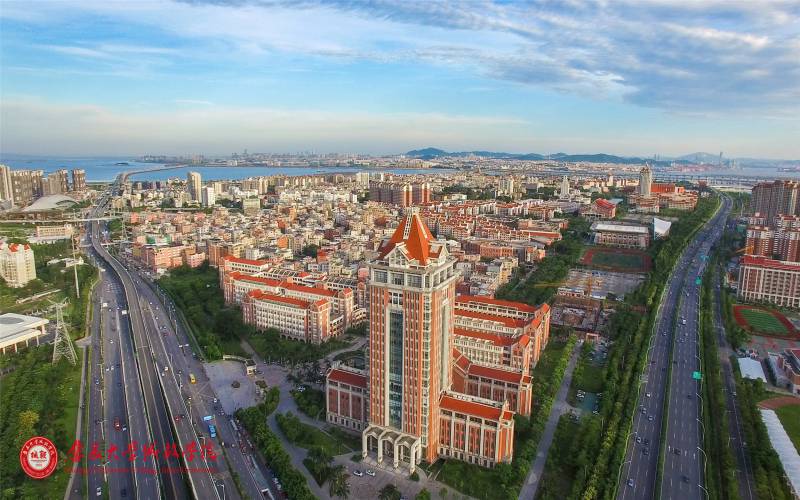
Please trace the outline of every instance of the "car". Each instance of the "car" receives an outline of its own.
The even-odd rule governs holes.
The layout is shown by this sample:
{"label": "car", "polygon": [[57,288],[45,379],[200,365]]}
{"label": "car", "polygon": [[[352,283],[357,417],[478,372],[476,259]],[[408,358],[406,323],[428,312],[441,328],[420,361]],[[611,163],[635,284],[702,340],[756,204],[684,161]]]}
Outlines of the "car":
{"label": "car", "polygon": [[121,428],[120,420],[119,417],[115,417],[114,422],[114,427],[116,430],[120,430]]}
{"label": "car", "polygon": [[358,477],[361,477],[365,474],[360,470],[355,470],[352,474]]}
{"label": "car", "polygon": [[632,478],[629,478],[627,482],[627,484],[629,487],[633,487],[634,486],[634,482]]}
{"label": "car", "polygon": [[639,436],[636,437],[636,442],[639,443],[643,442],[642,441],[642,438]]}
{"label": "car", "polygon": [[120,492],[121,497],[123,497],[123,498],[127,496],[127,489],[123,488]]}
{"label": "car", "polygon": [[649,456],[649,448],[645,447],[644,449],[643,447],[643,455],[648,456]]}
{"label": "car", "polygon": [[674,448],[673,451],[674,454],[677,455],[681,455],[681,450],[678,448]]}
{"label": "car", "polygon": [[366,473],[368,476],[375,477],[376,475],[375,471],[371,469],[367,469]]}
{"label": "car", "polygon": [[690,478],[686,475],[683,475],[682,477],[682,481],[685,483],[689,483],[690,482]]}
{"label": "car", "polygon": [[644,444],[649,446],[650,442],[649,438],[645,438],[644,440]]}
{"label": "car", "polygon": [[654,420],[654,416],[653,415],[649,415],[648,417],[648,421],[652,421]]}
{"label": "car", "polygon": [[102,496],[102,490],[100,486],[99,485],[96,489],[96,496],[98,497]]}
{"label": "car", "polygon": [[647,398],[651,397],[651,393],[649,392],[647,392],[646,395],[646,397],[649,397]]}

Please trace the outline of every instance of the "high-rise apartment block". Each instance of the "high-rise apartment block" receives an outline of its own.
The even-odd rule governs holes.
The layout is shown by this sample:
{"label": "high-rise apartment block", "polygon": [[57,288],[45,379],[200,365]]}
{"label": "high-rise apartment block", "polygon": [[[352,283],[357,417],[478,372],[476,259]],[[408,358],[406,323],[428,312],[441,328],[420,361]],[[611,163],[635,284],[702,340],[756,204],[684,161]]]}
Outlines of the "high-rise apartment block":
{"label": "high-rise apartment block", "polygon": [[427,203],[431,201],[431,188],[428,182],[414,183],[392,182],[371,181],[369,185],[370,201],[372,201],[405,207]]}
{"label": "high-rise apartment block", "polygon": [[72,191],[78,192],[82,192],[86,190],[86,174],[85,170],[81,169],[74,169],[71,171],[72,177]]}
{"label": "high-rise apartment block", "polygon": [[45,195],[64,194],[69,191],[69,175],[67,169],[60,169],[48,174],[45,185]]}
{"label": "high-rise apartment block", "polygon": [[0,163],[0,201],[7,201],[13,204],[14,200],[13,196],[12,177],[11,169],[6,165]]}
{"label": "high-rise apartment block", "polygon": [[766,218],[767,224],[771,225],[776,216],[780,214],[793,215],[800,215],[800,182],[796,181],[782,180],[775,180],[777,181],[760,183],[753,187],[751,201],[751,210],[753,214],[758,214]]}
{"label": "high-rise apartment block", "polygon": [[29,244],[21,244],[0,242],[0,275],[10,287],[21,287],[36,278],[36,271],[35,264],[34,253]]}
{"label": "high-rise apartment block", "polygon": [[215,188],[211,186],[208,186],[201,189],[201,203],[203,207],[212,207],[216,202]]}
{"label": "high-rise apartment block", "polygon": [[201,202],[201,190],[202,182],[200,173],[196,172],[188,172],[187,177],[187,192],[193,201]]}
{"label": "high-rise apartment block", "polygon": [[13,199],[16,204],[21,205],[26,205],[32,202],[36,199],[44,195],[44,190],[43,181],[44,175],[42,170],[11,170],[11,183]]}
{"label": "high-rise apartment block", "polygon": [[652,171],[649,166],[645,166],[645,167],[641,169],[639,177],[639,195],[644,196],[650,196],[653,178]]}

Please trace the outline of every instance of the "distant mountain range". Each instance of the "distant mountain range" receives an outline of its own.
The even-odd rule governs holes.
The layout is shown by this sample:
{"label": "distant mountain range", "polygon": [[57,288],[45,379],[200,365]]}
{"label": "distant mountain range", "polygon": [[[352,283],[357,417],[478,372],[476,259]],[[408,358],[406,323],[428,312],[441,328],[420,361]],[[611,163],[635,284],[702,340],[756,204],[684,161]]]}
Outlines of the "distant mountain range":
{"label": "distant mountain range", "polygon": [[[565,162],[607,163],[628,164],[642,164],[646,162],[656,166],[668,166],[673,163],[684,164],[694,164],[701,163],[713,165],[717,165],[719,161],[719,155],[705,152],[697,152],[677,157],[668,157],[658,156],[659,160],[637,157],[624,157],[602,153],[590,154],[574,154],[558,153],[547,155],[535,153],[517,153],[481,151],[448,152],[437,148],[429,147],[423,149],[413,150],[406,153],[408,157],[429,160],[444,157],[465,157],[471,155],[497,159],[534,160],[541,160],[550,159]],[[789,160],[746,158],[734,158],[739,166],[756,167],[771,167],[797,165],[800,160]],[[723,156],[723,163],[727,163],[731,158]]]}
{"label": "distant mountain range", "polygon": [[571,155],[564,153],[559,153],[548,155],[533,153],[522,154],[502,152],[480,151],[448,152],[437,148],[430,147],[423,149],[408,151],[405,156],[427,160],[443,157],[464,157],[473,155],[487,158],[504,159],[529,160],[542,160],[549,159],[568,162],[612,163],[627,164],[641,164],[647,162],[652,164],[667,163],[634,157],[623,157],[601,153],[595,154],[581,154]]}

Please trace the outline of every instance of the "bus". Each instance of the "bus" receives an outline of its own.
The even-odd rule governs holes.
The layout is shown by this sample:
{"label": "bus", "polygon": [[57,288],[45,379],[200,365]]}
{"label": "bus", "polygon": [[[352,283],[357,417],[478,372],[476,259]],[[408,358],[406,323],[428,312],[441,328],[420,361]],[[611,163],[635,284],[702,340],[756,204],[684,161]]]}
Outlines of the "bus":
{"label": "bus", "polygon": [[209,429],[210,437],[212,438],[216,438],[217,434],[215,425],[211,424],[209,424]]}
{"label": "bus", "polygon": [[194,375],[195,374],[190,373],[189,376],[189,380],[191,384],[196,384],[196,379]]}

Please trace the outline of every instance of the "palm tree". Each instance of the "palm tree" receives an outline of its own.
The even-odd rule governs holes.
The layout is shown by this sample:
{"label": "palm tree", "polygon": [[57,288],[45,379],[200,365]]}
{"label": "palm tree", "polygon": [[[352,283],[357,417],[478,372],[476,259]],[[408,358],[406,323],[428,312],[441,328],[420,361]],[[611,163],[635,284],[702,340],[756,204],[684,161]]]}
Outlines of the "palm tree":
{"label": "palm tree", "polygon": [[337,496],[345,500],[349,497],[350,491],[348,478],[344,466],[340,465],[335,467],[331,470],[329,493],[332,496]]}
{"label": "palm tree", "polygon": [[401,496],[399,489],[393,484],[388,484],[382,488],[379,493],[379,500],[399,500]]}
{"label": "palm tree", "polygon": [[318,476],[322,477],[323,481],[330,464],[334,458],[328,453],[326,449],[321,446],[313,446],[308,450],[307,457],[313,465]]}

